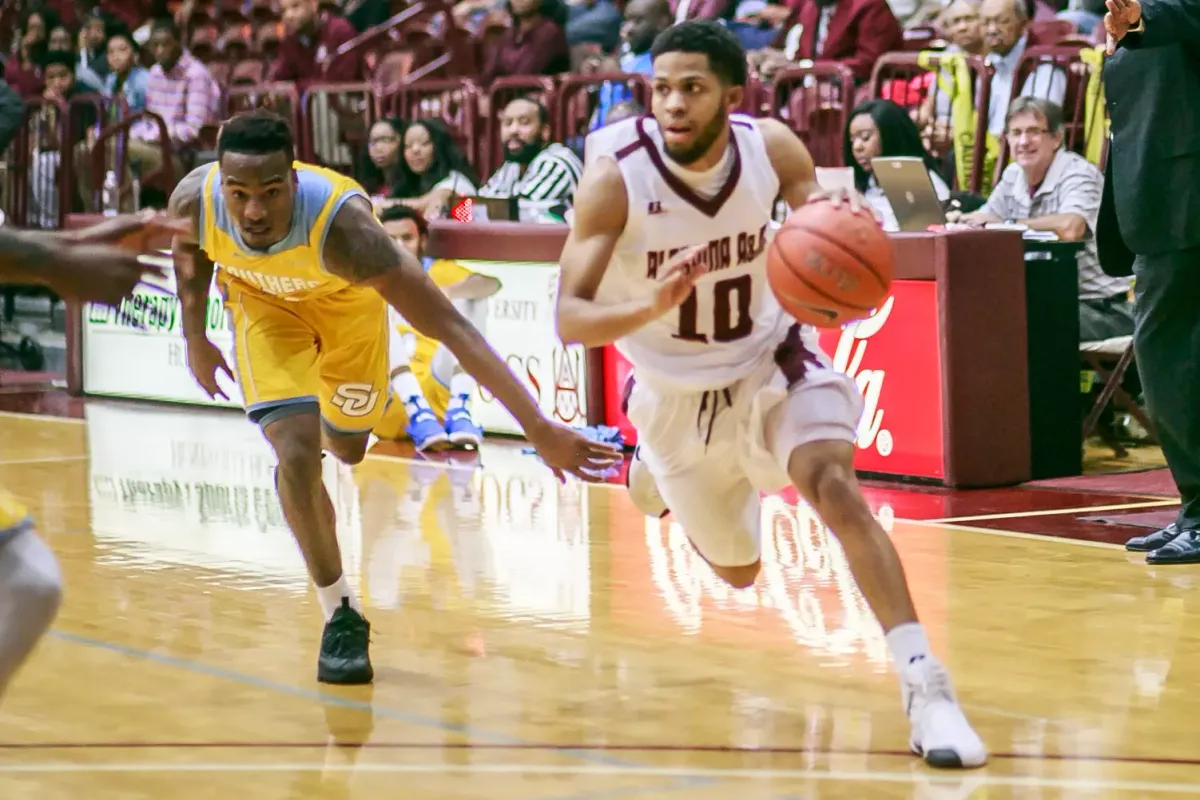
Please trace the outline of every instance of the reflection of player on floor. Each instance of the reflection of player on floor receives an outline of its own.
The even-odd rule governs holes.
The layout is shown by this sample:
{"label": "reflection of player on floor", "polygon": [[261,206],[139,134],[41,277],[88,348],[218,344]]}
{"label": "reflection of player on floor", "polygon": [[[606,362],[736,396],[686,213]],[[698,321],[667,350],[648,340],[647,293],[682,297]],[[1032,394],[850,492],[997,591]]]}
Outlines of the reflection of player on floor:
{"label": "reflection of player on floor", "polygon": [[[163,275],[159,269],[142,265],[137,258],[151,232],[161,229],[161,221],[145,216],[112,218],[97,226],[68,233],[47,233],[0,228],[0,283],[47,286],[61,297],[101,303],[116,307],[129,296],[145,274]],[[36,533],[28,510],[13,496],[0,487],[0,695],[55,618],[61,601],[62,579],[56,557]],[[129,249],[118,248],[116,243],[124,243]]]}
{"label": "reflection of player on floor", "polygon": [[911,746],[934,766],[977,766],[986,762],[986,750],[959,708],[945,670],[932,656],[924,629],[918,622],[898,555],[861,495],[853,468],[854,440],[863,402],[850,378],[834,370],[779,307],[766,282],[767,231],[777,196],[794,209],[821,195],[810,156],[798,138],[779,121],[736,116],[746,79],[745,55],[732,33],[710,21],[680,23],[659,36],[653,46],[653,117],[624,121],[591,134],[587,143],[588,163],[577,196],[574,225],[563,252],[557,327],[564,340],[595,348],[613,341],[634,366],[637,381],[629,398],[628,415],[638,432],[639,448],[629,470],[630,493],[641,510],[655,516],[673,512],[696,548],[720,577],[738,588],[752,585],[760,567],[760,490],[771,491],[792,483],[840,540],[860,588],[884,628],[901,677],[903,699],[912,724]]}
{"label": "reflection of player on floor", "polygon": [[[392,393],[386,413],[374,431],[382,439],[398,439],[402,430],[411,438],[417,450],[422,451],[441,446],[479,448],[483,433],[470,416],[469,402],[476,389],[476,382],[463,368],[447,347],[415,330],[393,310],[389,319]],[[380,217],[385,229],[397,242],[420,260],[429,277],[479,330],[483,332],[483,314],[478,312],[484,301],[500,290],[500,282],[492,277],[473,273],[452,260],[423,257],[429,228],[423,217],[411,208],[401,205],[384,210]]]}
{"label": "reflection of player on floor", "polygon": [[216,379],[217,371],[231,372],[220,351],[206,337],[207,302],[215,263],[221,264],[218,280],[234,325],[237,373],[250,419],[259,424],[278,459],[276,485],[284,515],[302,551],[327,619],[318,664],[318,681],[361,684],[374,678],[368,652],[369,629],[357,597],[344,578],[332,504],[321,479],[321,450],[326,448],[346,464],[363,460],[371,431],[383,415],[389,373],[386,305],[396,307],[415,328],[445,343],[521,422],[528,438],[552,468],[572,471],[612,457],[612,450],[598,448],[570,429],[546,420],[529,394],[477,332],[429,280],[415,258],[394,243],[375,218],[369,201],[357,183],[331,171],[294,161],[292,134],[280,116],[257,110],[226,122],[218,138],[219,162],[194,170],[177,187],[170,201],[170,215],[194,221],[195,236],[176,236],[173,247],[189,366],[196,380],[212,397],[223,393]]}

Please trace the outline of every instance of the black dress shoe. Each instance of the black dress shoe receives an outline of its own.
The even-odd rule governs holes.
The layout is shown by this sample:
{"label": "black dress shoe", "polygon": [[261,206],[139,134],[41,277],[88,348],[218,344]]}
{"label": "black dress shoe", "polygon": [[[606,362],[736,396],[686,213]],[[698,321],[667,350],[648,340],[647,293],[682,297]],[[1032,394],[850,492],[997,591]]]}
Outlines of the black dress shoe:
{"label": "black dress shoe", "polygon": [[1200,532],[1193,530],[1183,530],[1180,534],[1161,547],[1147,554],[1147,563],[1154,564],[1177,564],[1200,563]]}
{"label": "black dress shoe", "polygon": [[1153,533],[1143,536],[1134,537],[1126,542],[1125,549],[1129,551],[1146,552],[1157,550],[1173,540],[1181,533],[1175,522],[1167,526]]}

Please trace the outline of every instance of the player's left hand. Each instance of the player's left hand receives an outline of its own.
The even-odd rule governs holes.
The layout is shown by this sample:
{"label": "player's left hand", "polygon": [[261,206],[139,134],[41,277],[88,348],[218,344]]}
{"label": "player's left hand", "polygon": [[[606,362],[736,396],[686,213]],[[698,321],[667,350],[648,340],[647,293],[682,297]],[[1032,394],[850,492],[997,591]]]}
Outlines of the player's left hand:
{"label": "player's left hand", "polygon": [[564,472],[568,472],[586,482],[598,482],[603,479],[598,473],[618,462],[622,456],[620,450],[614,445],[593,441],[570,427],[548,420],[543,420],[542,424],[525,432],[530,443],[561,482],[565,482]]}
{"label": "player's left hand", "polygon": [[151,209],[139,213],[114,216],[87,228],[74,230],[69,233],[70,240],[77,244],[111,244],[139,253],[150,252],[156,240],[168,247],[173,234],[188,234],[192,225],[187,219],[172,219]]}

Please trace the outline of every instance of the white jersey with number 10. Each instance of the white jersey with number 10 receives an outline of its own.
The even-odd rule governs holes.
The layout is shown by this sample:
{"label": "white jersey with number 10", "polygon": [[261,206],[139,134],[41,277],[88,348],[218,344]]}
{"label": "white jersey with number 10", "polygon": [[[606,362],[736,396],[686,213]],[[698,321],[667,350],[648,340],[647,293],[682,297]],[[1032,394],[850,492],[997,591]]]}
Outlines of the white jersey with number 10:
{"label": "white jersey with number 10", "polygon": [[638,379],[672,391],[700,391],[725,387],[745,377],[770,357],[792,321],[780,308],[766,281],[766,254],[772,234],[772,212],[780,190],[779,179],[767,153],[764,138],[751,117],[731,115],[730,150],[722,168],[726,177],[713,196],[700,196],[668,161],[659,127],[651,116],[627,120],[592,133],[585,144],[588,162],[607,156],[617,161],[628,196],[628,219],[596,296],[599,302],[612,303],[649,296],[664,274],[662,269],[674,252],[703,244],[709,272],[698,280],[691,296],[678,308],[616,343],[617,348],[634,366]]}

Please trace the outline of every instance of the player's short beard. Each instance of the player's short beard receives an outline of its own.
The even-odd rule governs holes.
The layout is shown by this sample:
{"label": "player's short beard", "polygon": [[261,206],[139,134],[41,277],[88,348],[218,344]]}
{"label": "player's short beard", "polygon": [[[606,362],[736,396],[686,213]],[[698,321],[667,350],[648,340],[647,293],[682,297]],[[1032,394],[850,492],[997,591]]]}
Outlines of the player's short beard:
{"label": "player's short beard", "polygon": [[728,126],[728,115],[723,105],[718,110],[711,122],[701,130],[694,142],[689,146],[681,148],[672,148],[668,143],[665,147],[666,154],[675,162],[683,166],[687,166],[694,163],[706,155],[721,134]]}

